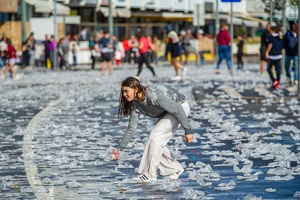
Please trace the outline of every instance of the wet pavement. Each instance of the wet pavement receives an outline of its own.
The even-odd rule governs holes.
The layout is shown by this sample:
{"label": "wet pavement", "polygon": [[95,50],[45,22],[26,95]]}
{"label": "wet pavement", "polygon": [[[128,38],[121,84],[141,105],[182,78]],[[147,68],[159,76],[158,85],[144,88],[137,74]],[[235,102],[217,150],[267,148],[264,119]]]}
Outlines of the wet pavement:
{"label": "wet pavement", "polygon": [[184,131],[180,128],[168,144],[175,157],[184,165],[185,171],[177,181],[171,181],[160,176],[158,181],[151,183],[136,183],[130,180],[137,175],[135,171],[138,166],[144,143],[155,121],[142,115],[137,133],[118,161],[111,160],[110,154],[122,137],[127,125],[128,119],[117,119],[117,112],[121,80],[136,73],[136,67],[125,67],[115,68],[112,76],[101,76],[100,70],[90,71],[86,66],[73,71],[20,70],[21,79],[17,81],[7,78],[0,82],[1,99],[0,111],[0,199],[140,199],[292,199],[300,199],[300,106],[296,87],[287,87],[285,76],[282,80],[281,89],[274,91],[269,89],[269,80],[268,75],[258,76],[258,64],[247,64],[244,71],[235,71],[233,77],[229,76],[224,65],[219,76],[214,74],[214,66],[210,64],[205,66],[188,66],[187,75],[180,81],[169,81],[174,74],[172,66],[159,66],[155,68],[158,77],[154,79],[145,67],[140,78],[143,85],[158,84],[172,86],[184,94],[192,107],[190,121],[196,137],[192,144],[185,144],[183,137]]}

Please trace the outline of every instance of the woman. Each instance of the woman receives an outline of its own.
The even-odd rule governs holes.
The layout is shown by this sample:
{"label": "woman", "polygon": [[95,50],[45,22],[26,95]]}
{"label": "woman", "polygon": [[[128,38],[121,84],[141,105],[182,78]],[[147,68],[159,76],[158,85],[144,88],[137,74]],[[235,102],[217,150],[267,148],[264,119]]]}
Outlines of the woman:
{"label": "woman", "polygon": [[190,107],[184,96],[174,89],[162,86],[143,87],[137,79],[133,77],[129,77],[122,82],[121,86],[120,103],[118,116],[121,117],[126,116],[130,116],[129,125],[121,142],[113,152],[111,157],[116,160],[119,158],[121,152],[128,144],[135,133],[138,123],[139,114],[143,114],[150,117],[159,118],[151,131],[143,153],[138,172],[140,175],[133,180],[147,182],[158,179],[156,172],[158,168],[162,176],[167,176],[171,179],[177,179],[184,170],[179,162],[175,160],[166,146],[168,142],[177,129],[179,124],[181,124],[185,131],[185,137],[188,143],[192,142],[193,136],[187,116],[190,112]]}
{"label": "woman", "polygon": [[140,77],[139,76],[142,70],[143,64],[145,63],[147,67],[152,73],[153,77],[157,77],[156,76],[154,69],[150,64],[149,57],[149,51],[148,53],[150,46],[150,42],[148,38],[146,36],[143,31],[141,31],[137,33],[138,37],[139,43],[138,47],[140,56],[138,63],[138,71],[136,77]]}
{"label": "woman", "polygon": [[15,80],[18,80],[19,78],[19,77],[14,69],[14,66],[17,61],[17,53],[16,49],[12,46],[11,41],[10,39],[6,39],[7,47],[6,55],[8,56],[7,63],[3,72],[3,75],[1,77],[3,80],[6,76],[6,74],[9,69],[11,71],[13,75]]}
{"label": "woman", "polygon": [[181,75],[180,77],[178,69],[180,69],[183,71],[183,75],[185,75],[187,69],[182,66],[177,60],[177,57],[179,57],[181,53],[180,52],[179,39],[177,33],[174,31],[172,31],[168,33],[168,42],[169,48],[171,55],[171,63],[173,66],[175,70],[175,74],[176,76],[171,78],[171,80],[181,80]]}

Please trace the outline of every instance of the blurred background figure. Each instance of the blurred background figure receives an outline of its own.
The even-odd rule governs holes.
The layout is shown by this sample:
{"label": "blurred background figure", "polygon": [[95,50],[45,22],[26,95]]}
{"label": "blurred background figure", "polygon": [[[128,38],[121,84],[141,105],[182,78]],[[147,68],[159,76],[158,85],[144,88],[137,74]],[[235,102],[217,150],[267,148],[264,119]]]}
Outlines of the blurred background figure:
{"label": "blurred background figure", "polygon": [[[285,50],[285,67],[286,75],[288,83],[290,86],[294,83],[296,86],[298,83],[298,58],[298,24],[294,23],[292,26],[291,30],[287,31],[283,38],[283,42]],[[294,76],[293,77],[294,80],[292,82],[291,73],[291,62],[292,60]]]}
{"label": "blurred background figure", "polygon": [[240,36],[237,36],[238,43],[237,45],[238,49],[237,54],[237,63],[238,67],[237,68],[238,70],[243,69],[243,61],[242,59],[243,55],[243,51],[244,43],[243,36],[239,35]]}
{"label": "blurred background figure", "polygon": [[260,75],[263,75],[264,71],[264,68],[266,61],[267,63],[266,52],[269,41],[270,32],[270,28],[271,26],[269,22],[266,26],[265,30],[263,30],[263,32],[261,36],[261,40],[260,53]]}
{"label": "blurred background figure", "polygon": [[218,60],[216,69],[215,73],[218,74],[221,72],[219,71],[220,65],[223,59],[226,59],[226,63],[228,68],[228,72],[232,75],[231,67],[230,54],[230,43],[231,39],[229,34],[228,31],[228,24],[226,23],[222,23],[220,27],[220,30],[217,36],[218,50],[219,59]]}
{"label": "blurred background figure", "polygon": [[19,77],[14,69],[14,66],[17,61],[17,53],[16,49],[12,46],[11,41],[11,40],[7,38],[6,40],[7,46],[6,54],[7,58],[6,64],[5,68],[1,77],[1,79],[5,79],[7,73],[9,69],[13,75],[13,78],[18,81]]}

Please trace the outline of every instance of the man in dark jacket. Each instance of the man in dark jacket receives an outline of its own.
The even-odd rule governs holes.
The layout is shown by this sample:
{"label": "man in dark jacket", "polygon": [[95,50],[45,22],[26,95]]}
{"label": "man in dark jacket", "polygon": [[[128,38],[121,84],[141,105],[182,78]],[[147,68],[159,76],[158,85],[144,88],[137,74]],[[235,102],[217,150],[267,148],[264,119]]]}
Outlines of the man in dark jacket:
{"label": "man in dark jacket", "polygon": [[286,75],[288,80],[288,84],[291,85],[292,85],[291,74],[290,69],[291,64],[291,60],[293,61],[294,71],[294,83],[297,84],[298,84],[298,32],[298,26],[297,24],[293,24],[292,27],[292,29],[288,31],[287,32],[284,36],[283,39],[284,48],[286,53],[285,58],[285,65]]}

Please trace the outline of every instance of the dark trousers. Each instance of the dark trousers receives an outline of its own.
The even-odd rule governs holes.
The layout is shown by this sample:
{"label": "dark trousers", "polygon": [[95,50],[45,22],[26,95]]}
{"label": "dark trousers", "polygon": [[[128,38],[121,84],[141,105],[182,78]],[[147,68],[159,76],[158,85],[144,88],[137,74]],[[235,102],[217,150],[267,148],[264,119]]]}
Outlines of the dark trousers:
{"label": "dark trousers", "polygon": [[242,69],[243,67],[242,53],[238,53],[237,56],[237,61],[238,69]]}
{"label": "dark trousers", "polygon": [[131,58],[130,57],[130,50],[126,51],[125,52],[125,58],[124,62],[130,63]]}
{"label": "dark trousers", "polygon": [[24,65],[26,66],[24,67],[29,66],[30,56],[29,50],[25,50],[23,53],[23,65]]}
{"label": "dark trousers", "polygon": [[154,71],[154,69],[150,64],[148,57],[148,53],[142,53],[144,54],[140,54],[140,56],[138,66],[138,71],[137,76],[139,76],[142,70],[142,67],[144,63],[145,63],[148,68],[152,73],[155,76],[156,75]]}
{"label": "dark trousers", "polygon": [[273,60],[269,59],[268,62],[267,70],[270,77],[273,82],[276,80],[273,75],[272,70],[272,66],[276,67],[275,68],[277,79],[278,82],[280,82],[281,68],[281,59],[275,60]]}
{"label": "dark trousers", "polygon": [[95,69],[95,64],[96,60],[95,56],[91,56],[92,64],[91,65],[91,69]]}

